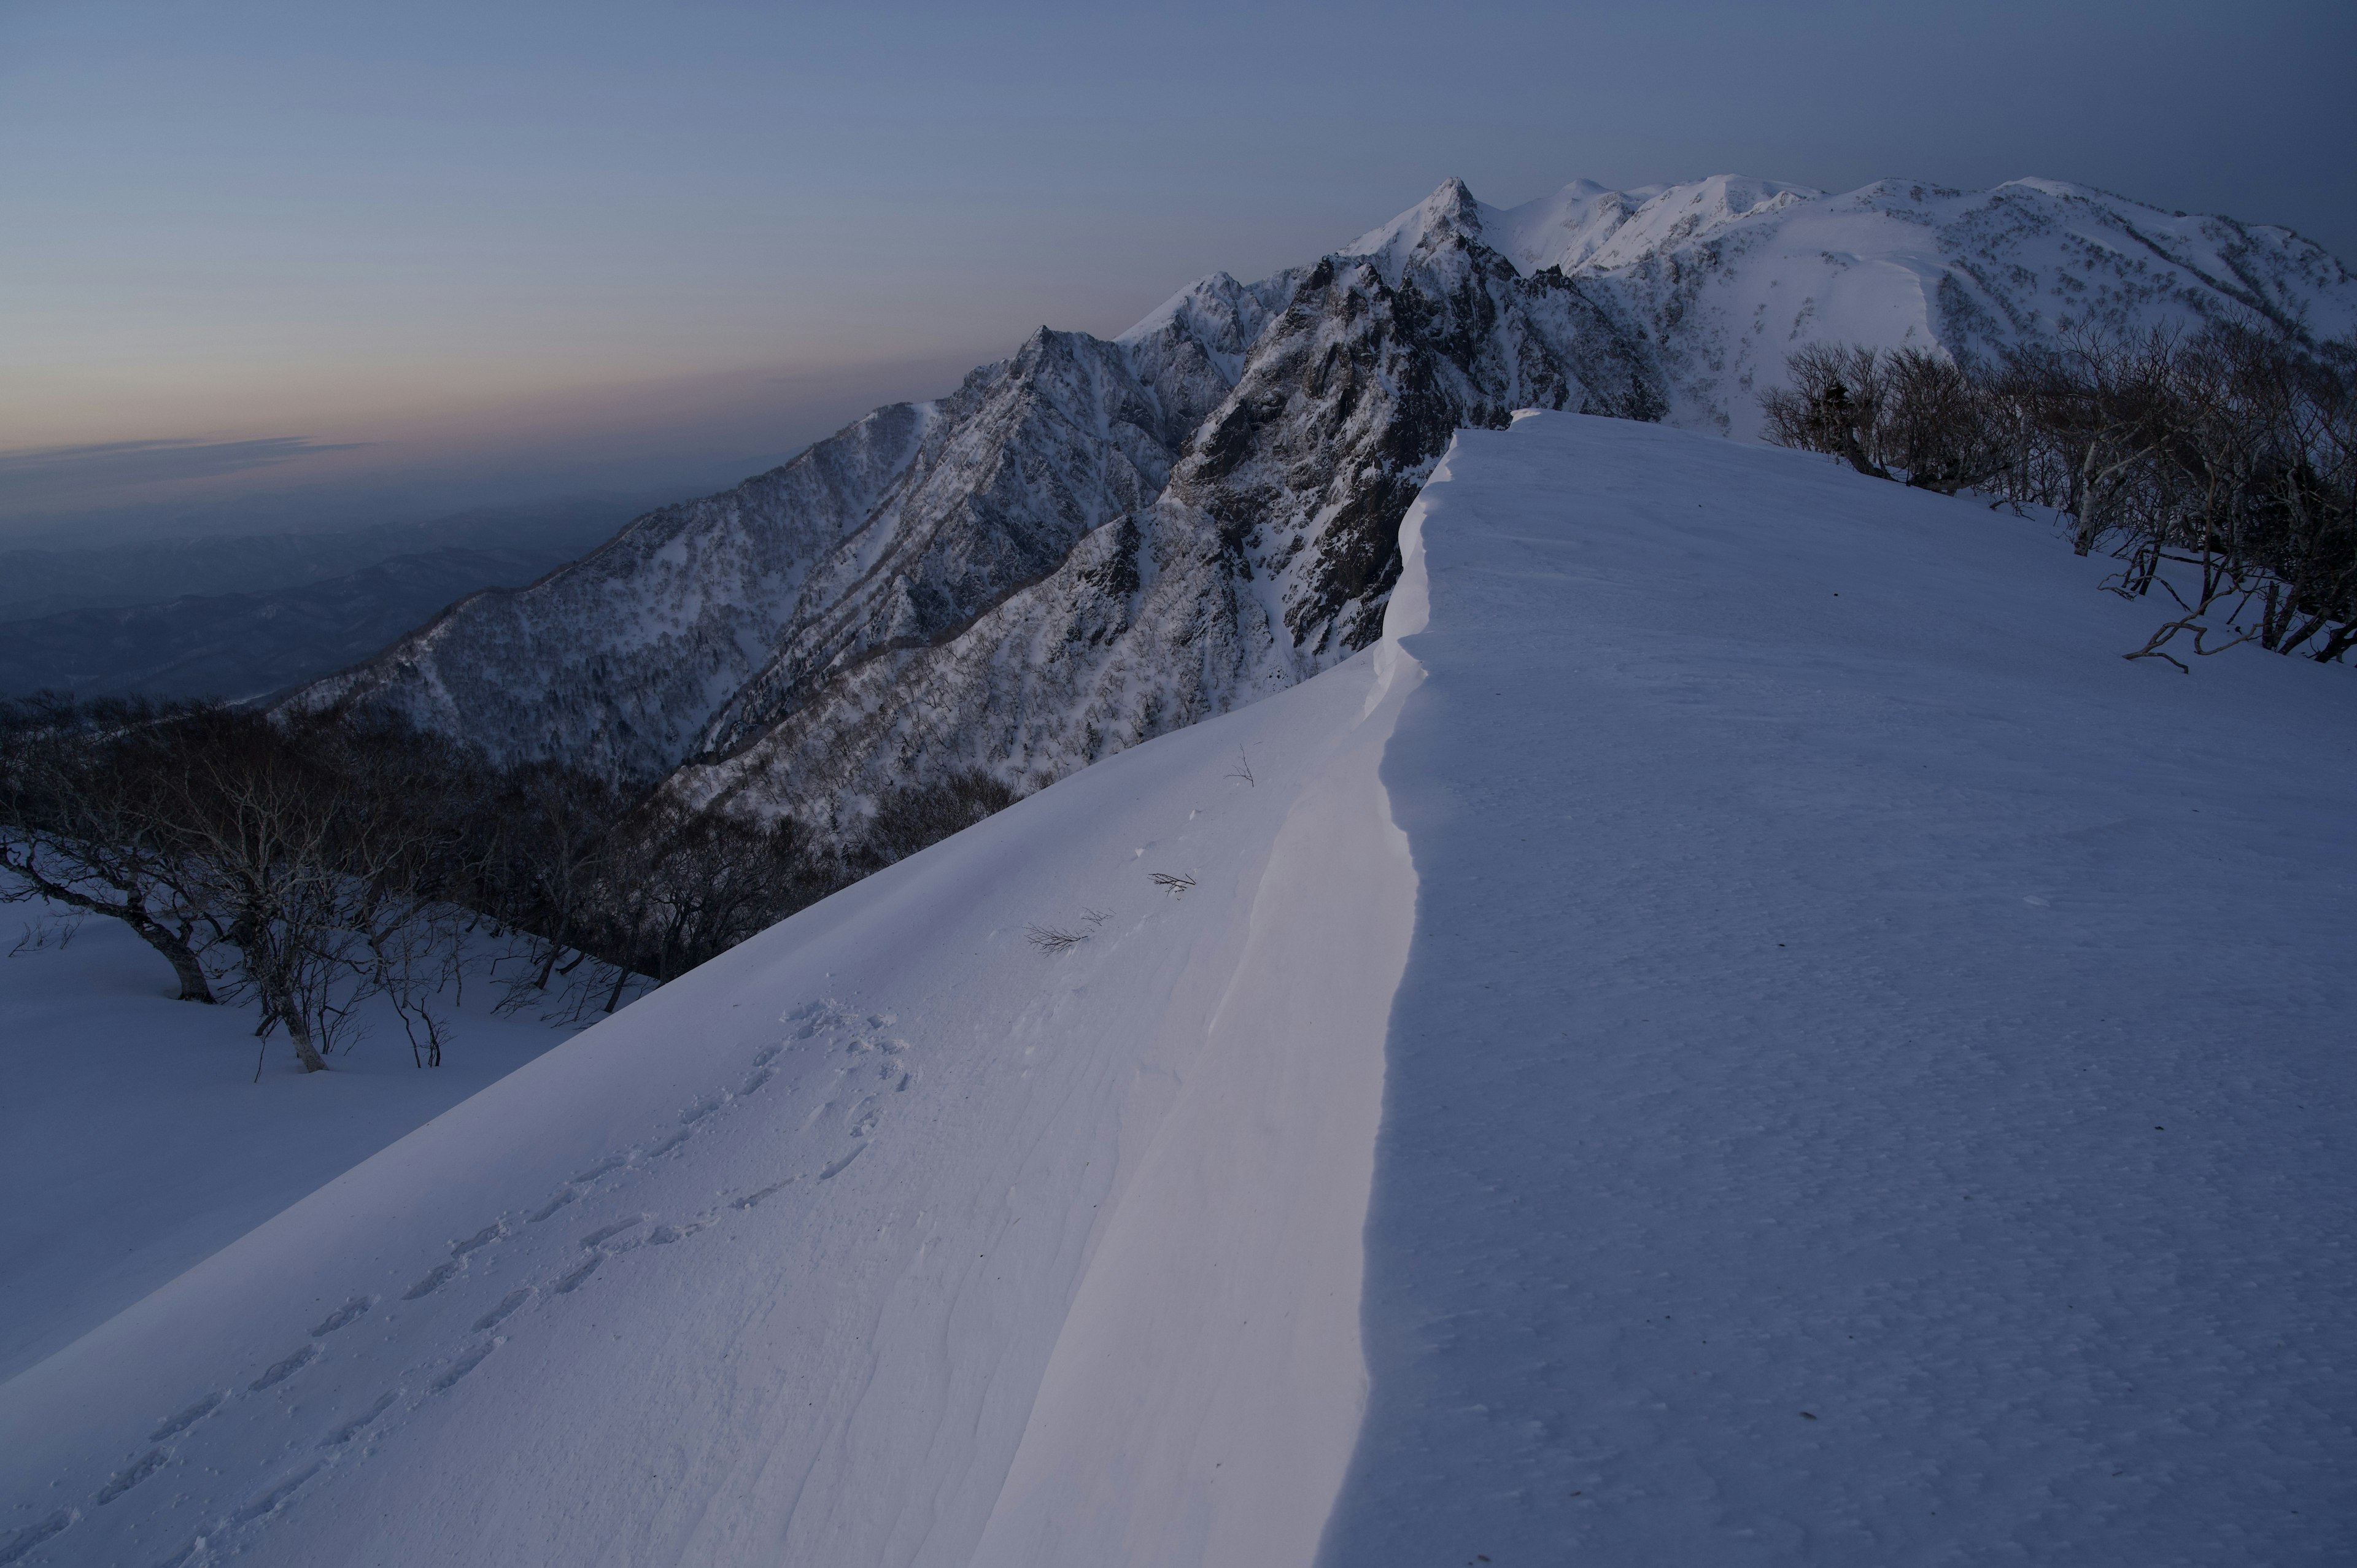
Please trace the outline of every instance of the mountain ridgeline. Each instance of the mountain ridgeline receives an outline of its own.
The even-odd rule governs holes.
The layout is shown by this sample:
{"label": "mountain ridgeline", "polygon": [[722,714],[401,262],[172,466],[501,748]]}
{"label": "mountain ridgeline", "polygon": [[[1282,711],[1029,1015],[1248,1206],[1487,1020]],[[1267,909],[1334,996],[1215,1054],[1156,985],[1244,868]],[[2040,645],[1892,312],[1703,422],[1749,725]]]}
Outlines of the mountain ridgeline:
{"label": "mountain ridgeline", "polygon": [[1521,407],[1579,411],[1750,437],[1793,349],[1821,340],[1985,356],[2070,332],[2238,320],[2298,338],[2340,337],[2357,326],[2357,280],[2330,253],[2284,230],[2160,211],[2082,187],[2025,179],[1978,193],[1889,181],[1844,195],[1726,176],[1620,193],[1584,181],[1512,210],[1485,207],[1458,180],[1348,247],[1254,285],[1215,274],[1114,340],[1046,329],[940,401],[886,406],[736,490],[648,513],[592,555],[526,588],[475,595],[370,661],[298,693],[294,704],[389,713],[511,765],[554,759],[695,809],[793,825],[804,842],[855,853],[894,796],[981,779],[1020,795],[1125,747],[1297,682],[1372,642],[1399,566],[1398,524],[1458,429],[1502,427]]}

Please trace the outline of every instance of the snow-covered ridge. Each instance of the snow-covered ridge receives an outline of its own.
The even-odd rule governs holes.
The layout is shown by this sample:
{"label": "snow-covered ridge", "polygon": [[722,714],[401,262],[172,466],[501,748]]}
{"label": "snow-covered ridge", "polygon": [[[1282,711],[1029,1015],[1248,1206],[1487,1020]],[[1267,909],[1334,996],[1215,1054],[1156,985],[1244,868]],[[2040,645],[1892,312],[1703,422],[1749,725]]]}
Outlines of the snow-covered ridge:
{"label": "snow-covered ridge", "polygon": [[[1377,646],[1259,703],[1129,749],[780,925],[462,1104],[0,1391],[0,1549],[12,1563],[1023,1564],[1028,1568],[1552,1561],[1866,1564],[2049,1559],[2097,1568],[2331,1562],[2357,1502],[2344,1156],[2357,1070],[2339,1035],[2354,996],[2342,911],[2357,866],[2350,780],[2312,762],[2357,746],[2345,671],[2238,650],[2188,680],[2119,659],[2150,627],[2032,519],[1860,478],[1824,460],[1630,421],[1529,413],[1455,437],[1401,521],[1403,565]],[[1041,953],[1030,927],[1082,939]]]}
{"label": "snow-covered ridge", "polygon": [[[1343,1476],[1364,1399],[1359,1275],[1389,997],[1406,955],[1415,880],[1376,769],[1415,667],[1393,648],[1241,714],[1134,749],[787,921],[467,1101],[11,1384],[0,1395],[0,1496],[59,1505],[0,1517],[35,1563],[140,1555],[192,1563],[987,1563],[1308,1560]],[[1050,954],[1028,939],[1045,926],[1082,939]]]}
{"label": "snow-covered ridge", "polygon": [[1450,179],[1420,204],[1341,249],[1340,254],[1366,257],[1396,277],[1401,258],[1437,228],[1447,226],[1501,252],[1526,274],[1550,268],[1604,271],[1680,243],[1701,242],[1741,220],[1824,195],[1814,189],[1726,174],[1687,184],[1613,191],[1592,180],[1577,179],[1551,195],[1506,209],[1479,202],[1462,180]]}
{"label": "snow-covered ridge", "polygon": [[2068,181],[2024,177],[1979,192],[1890,178],[1844,194],[1725,174],[1685,184],[1616,192],[1587,179],[1512,209],[1489,207],[1453,179],[1422,203],[1343,248],[1396,278],[1405,257],[1437,235],[1454,234],[1498,252],[1527,276],[1551,267],[1617,295],[1645,328],[1678,393],[1670,422],[1749,437],[1758,432],[1757,392],[1781,384],[1783,356],[1807,341],[1836,340],[1984,354],[2083,327],[2131,330],[2174,322],[2237,317],[2335,338],[2357,329],[2357,283],[2336,257],[2285,229],[2164,210]]}
{"label": "snow-covered ridge", "polygon": [[1397,574],[1399,523],[1456,429],[1497,427],[1525,406],[1606,413],[1748,437],[1792,349],[1823,338],[1984,354],[2075,329],[2262,317],[2328,337],[2357,328],[2357,283],[2335,258],[2283,230],[2170,213],[2057,180],[2020,180],[1978,193],[1890,180],[1841,195],[1727,174],[1664,188],[1614,192],[1587,180],[1512,209],[1485,206],[1458,180],[1331,255],[1250,285],[1219,273],[1183,290],[1114,340],[1045,330],[939,402],[883,409],[734,491],[651,514],[594,557],[521,592],[486,594],[300,699],[389,708],[508,760],[552,757],[666,789],[712,809],[796,820],[814,843],[855,842],[877,800],[974,770],[1020,791],[1325,670],[1373,641]]}

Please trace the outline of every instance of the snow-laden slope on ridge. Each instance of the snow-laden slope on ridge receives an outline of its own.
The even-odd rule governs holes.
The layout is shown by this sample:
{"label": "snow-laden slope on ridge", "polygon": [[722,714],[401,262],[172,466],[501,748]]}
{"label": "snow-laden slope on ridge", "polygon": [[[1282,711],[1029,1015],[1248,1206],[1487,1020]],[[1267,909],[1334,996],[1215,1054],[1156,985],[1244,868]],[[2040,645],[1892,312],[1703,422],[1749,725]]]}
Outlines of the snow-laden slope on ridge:
{"label": "snow-laden slope on ridge", "polygon": [[1504,210],[1478,201],[1461,181],[1449,181],[1416,207],[1345,247],[1398,283],[1406,255],[1436,231],[1456,232],[1498,252],[1527,276],[1555,268],[1612,301],[1641,338],[1673,392],[1667,422],[1751,438],[1760,430],[1757,393],[1784,383],[1784,357],[1811,341],[1850,342],[1987,355],[2086,328],[2127,332],[2219,319],[2247,320],[2329,338],[2357,331],[2357,282],[2336,257],[2287,230],[2221,217],[2167,211],[2092,188],[2052,179],[2021,178],[1979,192],[1891,178],[1839,195],[1765,179],[1724,174],[1691,183],[1618,192],[1581,179],[1547,197]]}
{"label": "snow-laden slope on ridge", "polygon": [[170,965],[121,921],[77,918],[65,908],[37,899],[0,910],[0,931],[42,920],[80,926],[70,943],[10,953],[0,968],[0,1383],[101,1325],[336,1176],[578,1031],[494,1014],[500,990],[478,981],[469,995],[445,994],[441,1008],[457,1026],[446,1066],[419,1071],[397,1021],[379,1011],[366,1037],[346,1041],[327,1074],[306,1074],[274,1055],[257,1081],[256,1007],[180,1004]]}
{"label": "snow-laden slope on ridge", "polygon": [[[0,1558],[28,1563],[899,1563],[1307,1561],[1350,1452],[1365,1387],[1357,1336],[1361,1245],[1389,994],[1405,954],[1414,882],[1375,774],[1383,739],[1415,673],[1367,657],[1246,712],[1129,752],[810,909],[559,1048],[368,1162],[0,1391]],[[1053,956],[1026,942],[1035,921],[1088,939]],[[1176,897],[1149,880],[1157,871],[1193,879]]]}
{"label": "snow-laden slope on ridge", "polygon": [[648,514],[589,557],[521,591],[486,593],[462,603],[367,663],[315,684],[294,700],[307,708],[358,702],[467,740],[500,762],[545,757],[647,784],[694,755],[741,745],[877,655],[939,641],[1055,568],[1092,532],[1147,505],[1163,488],[1178,448],[1230,389],[1229,374],[1265,315],[1272,284],[1253,287],[1201,284],[1165,307],[1158,325],[1116,343],[1041,328],[1009,359],[977,368],[949,398],[882,407],[773,471],[722,494]]}
{"label": "snow-laden slope on ridge", "polygon": [[883,410],[737,490],[643,518],[600,554],[522,593],[482,596],[300,699],[387,707],[508,759],[548,756],[671,787],[682,798],[738,813],[792,817],[813,844],[856,843],[877,796],[978,769],[1023,793],[1114,752],[1315,674],[1373,639],[1398,566],[1398,521],[1456,428],[1494,428],[1523,405],[1614,414],[1747,435],[1792,349],[1826,338],[1985,353],[2071,331],[2259,317],[2327,337],[2357,327],[2357,281],[2329,253],[2279,228],[2164,212],[2093,188],[2031,178],[1974,193],[1892,180],[1836,196],[1744,176],[1616,193],[1587,180],[1510,210],[1484,206],[1457,179],[1340,252],[1248,285],[1220,273],[1181,291],[1114,341],[1045,330],[940,403]]}
{"label": "snow-laden slope on ridge", "polygon": [[1860,478],[1829,461],[1633,424],[1543,415],[1462,436],[1418,505],[1430,628],[1404,641],[1425,672],[1390,741],[1383,772],[1420,876],[1415,936],[1394,1008],[1368,1260],[1369,1422],[1323,1560],[1340,1566],[1562,1562],[1691,1566],[2047,1563],[2087,1568],[2347,1563],[2357,1541],[2357,1223],[2353,1223],[2357,853],[2357,689],[2351,672],[2240,650],[2183,674],[2118,657],[2144,640],[2155,612],[2095,593],[2103,564],[2072,558],[2045,524]]}
{"label": "snow-laden slope on ridge", "polygon": [[[22,1563],[566,1563],[1427,1564],[1468,1560],[1719,1564],[2326,1563],[2346,1557],[2357,1454],[2345,1306],[2357,1278],[2346,1197],[2357,1069],[2341,1042],[2357,984],[2344,912],[2357,877],[2348,672],[2240,650],[2183,676],[2117,658],[2149,625],[2036,521],[1856,477],[1829,462],[1624,422],[1541,416],[1460,436],[1412,510],[1384,643],[1285,694],[1110,760],[781,925],[428,1126],[0,1392],[0,1546]],[[1060,960],[1025,948],[1025,923],[1086,928],[1088,906],[1109,918]],[[1177,902],[1151,892],[1150,870],[1197,876]]]}

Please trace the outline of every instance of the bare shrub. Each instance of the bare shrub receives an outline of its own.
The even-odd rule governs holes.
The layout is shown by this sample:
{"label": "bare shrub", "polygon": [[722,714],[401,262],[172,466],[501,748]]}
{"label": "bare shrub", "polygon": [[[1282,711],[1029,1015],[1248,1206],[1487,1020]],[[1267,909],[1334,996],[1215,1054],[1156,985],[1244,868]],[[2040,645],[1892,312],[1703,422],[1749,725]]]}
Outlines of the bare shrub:
{"label": "bare shrub", "polygon": [[134,700],[81,703],[56,693],[0,703],[0,868],[14,875],[0,901],[16,901],[38,895],[79,910],[122,920],[171,964],[183,1000],[210,1004],[217,999],[197,949],[204,939],[205,911],[192,886],[182,845],[161,813],[169,746],[165,731],[191,711],[186,704],[162,705]]}
{"label": "bare shrub", "polygon": [[1060,953],[1088,940],[1091,933],[1062,928],[1033,924],[1026,929],[1026,940],[1038,950],[1050,954]]}
{"label": "bare shrub", "polygon": [[981,770],[970,769],[948,775],[934,785],[899,789],[883,800],[863,834],[842,854],[846,866],[859,875],[891,865],[984,820],[1015,802],[1017,793],[1001,780]]}
{"label": "bare shrub", "polygon": [[1038,950],[1051,954],[1063,952],[1088,940],[1110,917],[1109,912],[1085,907],[1082,911],[1081,922],[1087,929],[1035,924],[1026,927],[1026,940]]}
{"label": "bare shrub", "polygon": [[2206,656],[2245,643],[2334,662],[2357,644],[2357,342],[2308,343],[2244,326],[2216,323],[2189,336],[2158,330],[2136,339],[2083,333],[2018,352],[1992,370],[1908,349],[1887,355],[1856,347],[1812,346],[1791,360],[1792,387],[1762,395],[1769,440],[1837,456],[1863,473],[1952,493],[1976,489],[2002,503],[2050,506],[2068,519],[2077,553],[2108,546],[2122,566],[2104,585],[2132,599],[2161,593],[2176,610],[2129,659],[2155,658],[2190,670],[2171,650]]}
{"label": "bare shrub", "polygon": [[1766,392],[1760,398],[1771,443],[1837,456],[1860,473],[1949,494],[1984,484],[2003,471],[2014,456],[2009,435],[2018,425],[2006,387],[1943,355],[1912,347],[1887,352],[1863,347],[1818,344],[1799,350],[1786,362],[1792,387]]}
{"label": "bare shrub", "polygon": [[1872,348],[1813,343],[1796,351],[1786,360],[1790,389],[1773,389],[1760,395],[1769,440],[1775,444],[1839,456],[1863,475],[1887,478],[1892,477],[1878,457],[1886,381],[1881,356]]}
{"label": "bare shrub", "polygon": [[976,771],[889,795],[848,846],[805,837],[791,821],[747,821],[660,792],[634,801],[598,779],[551,763],[501,771],[453,742],[336,713],[285,717],[204,703],[82,703],[54,694],[0,706],[0,901],[44,896],[74,909],[124,920],[173,964],[185,1000],[254,1002],[264,1038],[283,1029],[304,1069],[319,1071],[374,1004],[400,1021],[419,1066],[439,1065],[468,974],[468,935],[488,923],[494,937],[524,948],[500,1006],[576,1021],[615,1008],[634,986],[669,981],[823,896],[985,818],[1016,799],[1008,786]]}

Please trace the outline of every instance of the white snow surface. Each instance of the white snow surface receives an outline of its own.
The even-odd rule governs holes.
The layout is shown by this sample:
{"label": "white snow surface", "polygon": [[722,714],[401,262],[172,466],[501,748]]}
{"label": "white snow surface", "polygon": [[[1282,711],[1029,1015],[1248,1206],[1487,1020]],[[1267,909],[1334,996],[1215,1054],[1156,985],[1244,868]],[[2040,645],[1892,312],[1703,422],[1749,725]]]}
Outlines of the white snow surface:
{"label": "white snow surface", "polygon": [[2224,318],[2338,338],[2357,330],[2357,280],[2337,258],[2287,230],[2217,216],[2167,211],[2085,185],[2033,177],[1975,192],[1896,177],[1839,194],[1764,178],[1725,173],[1681,184],[1614,191],[1586,178],[1511,209],[1483,204],[1458,179],[1340,251],[1371,261],[1391,284],[1434,234],[1453,232],[1493,248],[1526,276],[1554,266],[1620,310],[1658,360],[1671,392],[1668,423],[1753,439],[1761,428],[1758,392],[1786,384],[1785,356],[1813,341],[1986,356],[2083,329],[2130,334]]}
{"label": "white snow surface", "polygon": [[2241,650],[2181,673],[2125,660],[2163,612],[2094,591],[2110,562],[2072,558],[2048,524],[1852,475],[1824,458],[1550,413],[1462,435],[1418,507],[1430,628],[1403,643],[1426,673],[1388,746],[1383,771],[1419,875],[1415,942],[1391,1020],[1386,1102],[1368,1236],[1369,1420],[1324,1555],[1329,1563],[2115,1564],[2346,1563],[2357,1554],[2357,1251],[2351,1203],[2357,940],[2341,916],[2357,884],[2357,691],[2348,671]]}
{"label": "white snow surface", "polygon": [[64,908],[36,900],[0,908],[0,940],[45,925],[47,940],[0,959],[0,1191],[10,1197],[0,1208],[0,1380],[62,1348],[298,1199],[570,1036],[532,1015],[496,1016],[500,990],[483,976],[435,1000],[452,1034],[443,1067],[419,1069],[398,1022],[381,1005],[367,1013],[368,1033],[335,1053],[327,1074],[299,1072],[283,1034],[257,1043],[255,1007],[181,1004],[170,965],[120,922],[91,918],[75,928]]}
{"label": "white snow surface", "polygon": [[[1638,424],[1547,413],[1460,436],[1412,512],[1383,642],[1258,704],[1130,749],[784,923],[453,1109],[0,1391],[0,1563],[2300,1563],[2346,1560],[2357,1498],[2352,1346],[2350,894],[2357,880],[2350,672],[2238,650],[2185,675],[2123,659],[2157,612],[2104,596],[2050,525],[1854,476],[1824,460]],[[1035,923],[1088,935],[1060,955],[1025,941]]]}
{"label": "white snow surface", "polygon": [[[1352,1447],[1365,1386],[1357,1335],[1362,1229],[1383,1069],[1383,1017],[1407,948],[1413,878],[1375,766],[1407,679],[1368,655],[1322,681],[1107,761],[793,918],[497,1084],[268,1223],[0,1392],[0,1471],[27,1562],[1000,1563],[1308,1560]],[[1033,950],[1033,923],[1088,935],[1060,955]],[[1175,897],[1153,875],[1193,878]]]}

